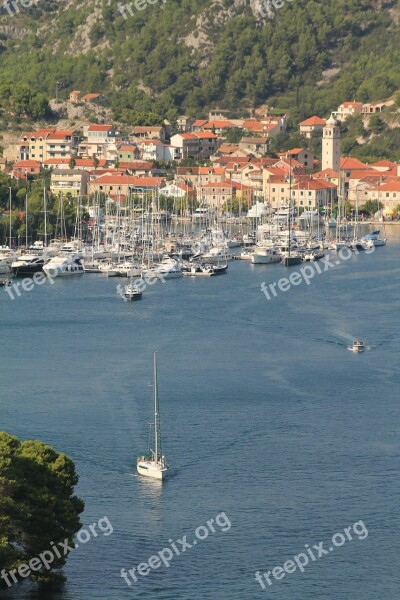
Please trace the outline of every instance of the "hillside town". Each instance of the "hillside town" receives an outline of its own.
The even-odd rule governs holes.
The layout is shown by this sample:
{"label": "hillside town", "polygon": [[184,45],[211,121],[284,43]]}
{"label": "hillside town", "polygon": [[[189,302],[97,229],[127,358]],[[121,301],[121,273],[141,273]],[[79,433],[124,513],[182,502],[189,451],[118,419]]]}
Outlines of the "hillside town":
{"label": "hillside town", "polygon": [[[137,126],[121,132],[112,124],[86,123],[81,130],[46,128],[23,132],[18,142],[8,146],[0,159],[0,169],[18,180],[31,179],[45,171],[51,171],[50,192],[54,195],[88,198],[101,194],[112,202],[124,202],[128,196],[156,190],[162,196],[175,199],[190,198],[193,205],[217,208],[239,203],[244,213],[254,204],[263,203],[275,210],[289,202],[300,211],[320,211],[333,206],[340,195],[352,205],[374,202],[385,218],[393,218],[400,203],[400,165],[387,159],[368,165],[355,158],[342,156],[340,150],[340,123],[353,116],[381,113],[385,108],[385,103],[365,104],[358,102],[344,102],[326,119],[314,115],[298,124],[299,133],[306,139],[321,138],[322,162],[306,147],[292,148],[273,157],[268,156],[271,141],[288,128],[288,115],[266,115],[257,118],[229,119],[225,110],[210,111],[207,119],[198,119],[187,116],[179,116],[174,130],[167,120],[162,126]],[[99,94],[87,94],[80,100],[86,102],[102,102]],[[231,143],[226,140],[227,133],[234,133],[238,143]],[[70,95],[70,102],[76,102],[80,92],[74,90]]]}

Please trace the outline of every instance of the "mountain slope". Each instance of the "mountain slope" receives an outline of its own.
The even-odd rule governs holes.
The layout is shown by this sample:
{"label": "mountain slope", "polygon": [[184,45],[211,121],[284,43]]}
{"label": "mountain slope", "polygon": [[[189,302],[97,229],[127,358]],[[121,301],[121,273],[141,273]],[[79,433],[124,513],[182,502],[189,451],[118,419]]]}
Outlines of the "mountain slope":
{"label": "mountain slope", "polygon": [[324,114],[345,99],[374,100],[388,96],[400,87],[400,34],[397,18],[400,3],[394,0],[337,0],[333,3],[322,0],[298,0],[286,3],[272,18],[262,19],[257,9],[259,2],[250,0],[169,0],[153,4],[125,19],[118,10],[118,2],[111,0],[68,1],[38,0],[37,4],[14,15],[2,7],[0,19],[0,83],[23,83],[54,98],[56,81],[62,82],[61,97],[73,88],[88,92],[102,92],[119,117],[124,109],[148,111],[172,117],[182,111],[197,115],[217,106],[239,113],[267,102],[277,108],[291,110],[296,118],[316,113]]}

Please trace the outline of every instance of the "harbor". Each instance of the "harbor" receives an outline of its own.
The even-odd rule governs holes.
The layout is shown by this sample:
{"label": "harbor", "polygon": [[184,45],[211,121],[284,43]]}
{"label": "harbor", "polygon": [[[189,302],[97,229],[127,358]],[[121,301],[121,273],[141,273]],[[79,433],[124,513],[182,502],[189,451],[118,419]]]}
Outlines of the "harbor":
{"label": "harbor", "polygon": [[[2,389],[0,404],[4,427],[24,440],[41,437],[73,458],[81,476],[76,492],[86,500],[85,524],[107,515],[115,530],[111,537],[97,540],[72,552],[65,571],[69,580],[63,592],[34,593],[35,600],[58,600],[60,593],[74,600],[87,600],[95,587],[98,600],[131,600],[133,589],[144,598],[153,598],[162,585],[170,597],[212,600],[223,597],[227,588],[235,599],[265,594],[254,580],[254,570],[282,562],[307,544],[326,539],[331,533],[362,519],[370,532],[368,539],[314,565],[305,575],[296,574],[284,581],[286,598],[313,597],[315,586],[334,581],[335,597],[379,596],[380,578],[364,579],[364,572],[378,572],[397,555],[397,537],[390,521],[397,508],[396,496],[391,493],[393,462],[398,454],[398,402],[395,390],[397,374],[396,326],[399,303],[398,263],[400,231],[391,233],[388,244],[370,255],[360,252],[330,271],[268,303],[259,287],[297,269],[275,264],[258,266],[242,260],[229,261],[228,273],[221,277],[179,278],[147,287],[141,302],[125,303],[115,295],[115,280],[99,274],[56,278],[53,285],[45,284],[11,302],[4,290],[0,290]],[[120,568],[139,563],[168,544],[168,539],[181,537],[220,511],[225,511],[233,525],[227,536],[213,537],[176,560],[172,568],[161,568],[128,587],[120,575]],[[152,363],[154,349],[158,354],[158,377],[163,445],[172,473],[163,484],[136,475],[136,457],[148,447],[148,423],[152,421]],[[26,600],[30,593],[25,586],[3,591],[4,600]],[[347,350],[358,338],[372,350],[358,354]],[[248,467],[249,456],[261,456],[256,475]],[[396,586],[396,572],[387,571],[387,585]],[[97,585],[106,564],[107,588]],[[271,540],[271,544],[258,543],[260,535]],[[219,573],[210,587],[210,573]],[[354,552],[361,558],[355,567]]]}

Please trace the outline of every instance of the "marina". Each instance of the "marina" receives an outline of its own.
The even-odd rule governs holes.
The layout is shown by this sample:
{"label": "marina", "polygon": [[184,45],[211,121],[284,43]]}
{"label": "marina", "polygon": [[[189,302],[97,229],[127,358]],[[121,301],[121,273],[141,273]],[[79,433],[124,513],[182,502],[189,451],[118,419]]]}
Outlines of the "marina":
{"label": "marina", "polygon": [[[144,598],[154,598],[162,586],[164,596],[176,600],[214,600],[227,595],[234,600],[265,594],[254,581],[254,570],[269,567],[301,551],[305,544],[327,539],[332,533],[362,518],[371,534],[362,544],[346,547],[338,554],[285,581],[285,599],[314,598],[315,585],[323,588],[326,600],[349,596],[375,600],[382,586],[379,578],[364,577],[397,563],[397,536],[391,522],[398,505],[393,470],[399,451],[397,382],[397,330],[399,302],[398,263],[400,248],[400,230],[391,228],[388,245],[369,255],[362,251],[332,270],[268,303],[260,292],[261,281],[273,282],[287,272],[280,263],[254,266],[245,261],[232,261],[224,277],[180,278],[146,287],[142,302],[124,303],[115,297],[115,281],[99,274],[57,279],[11,301],[3,289],[0,296],[2,387],[0,405],[4,428],[24,439],[44,437],[48,443],[72,456],[81,478],[76,492],[87,501],[82,523],[92,523],[106,514],[115,529],[111,536],[81,547],[71,554],[65,571],[69,581],[63,591],[32,594],[34,600],[86,600],[94,595],[99,600],[132,600],[132,591],[120,577],[120,567],[139,563],[165,546],[169,539],[188,534],[219,511],[225,510],[233,525],[226,538],[212,537],[202,546],[178,558],[172,569],[162,568],[136,583],[136,592]],[[152,419],[152,361],[155,348],[158,352],[163,447],[174,472],[164,483],[137,475],[135,457],[148,447],[148,424]],[[3,593],[4,600],[27,600],[29,589],[16,587]],[[356,354],[346,350],[358,338],[374,345],[373,351]],[[249,455],[263,456],[256,476],[248,467]],[[396,571],[386,570],[386,584],[396,589]],[[260,535],[268,535],[268,545],[256,543]],[[386,296],[383,304],[372,288]],[[101,576],[106,566],[107,588]],[[210,573],[219,573],[210,585]]]}

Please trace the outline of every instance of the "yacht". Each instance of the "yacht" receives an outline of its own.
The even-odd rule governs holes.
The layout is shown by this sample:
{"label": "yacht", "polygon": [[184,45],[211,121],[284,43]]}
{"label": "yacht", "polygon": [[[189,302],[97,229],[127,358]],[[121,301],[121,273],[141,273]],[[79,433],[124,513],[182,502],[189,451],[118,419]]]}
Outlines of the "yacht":
{"label": "yacht", "polygon": [[375,247],[382,246],[386,245],[386,239],[384,238],[379,237],[380,231],[381,230],[376,230],[378,231],[374,231],[370,234],[368,234],[361,238],[361,240],[369,249],[373,246]]}
{"label": "yacht", "polygon": [[273,247],[257,247],[251,255],[251,260],[252,264],[270,264],[274,263],[281,262],[281,254]]}
{"label": "yacht", "polygon": [[154,271],[155,275],[161,279],[169,279],[182,277],[182,270],[177,260],[166,255],[162,259],[161,263],[156,267]]}
{"label": "yacht", "polygon": [[27,253],[20,256],[15,259],[11,264],[11,268],[12,272],[16,275],[30,275],[39,272],[43,271],[43,266],[48,262],[49,258],[47,253],[37,254]]}
{"label": "yacht", "polygon": [[137,471],[139,475],[162,481],[169,475],[169,467],[167,464],[165,455],[162,449],[161,433],[159,409],[157,375],[157,354],[155,351],[154,354],[154,421],[152,425],[154,438],[154,447],[149,449],[148,453],[137,457]]}
{"label": "yacht", "polygon": [[125,290],[123,295],[125,300],[131,301],[138,300],[142,298],[142,292],[138,287],[133,284],[129,284],[129,285],[125,287]]}
{"label": "yacht", "polygon": [[47,275],[53,278],[59,276],[64,276],[79,275],[84,273],[84,269],[79,255],[63,254],[52,258],[44,265],[43,270]]}
{"label": "yacht", "polygon": [[203,223],[212,219],[212,213],[209,208],[205,207],[200,207],[195,210],[195,211],[192,216],[192,221],[195,223]]}
{"label": "yacht", "polygon": [[352,351],[358,353],[363,352],[365,349],[364,343],[361,341],[355,341],[352,346]]}
{"label": "yacht", "polygon": [[0,247],[0,275],[7,274],[11,272],[11,264],[17,257],[16,253],[12,251],[9,247]]}

